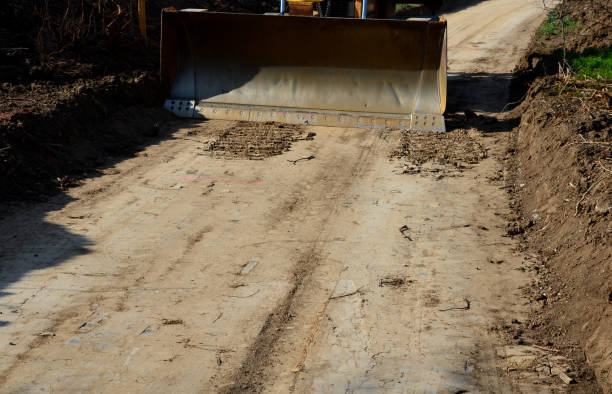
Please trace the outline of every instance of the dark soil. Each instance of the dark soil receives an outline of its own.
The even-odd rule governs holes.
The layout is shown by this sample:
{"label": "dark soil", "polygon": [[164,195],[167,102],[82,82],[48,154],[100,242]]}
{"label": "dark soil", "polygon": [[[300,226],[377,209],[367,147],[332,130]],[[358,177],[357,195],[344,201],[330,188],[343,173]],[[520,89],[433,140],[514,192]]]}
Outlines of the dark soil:
{"label": "dark soil", "polygon": [[170,6],[181,8],[191,7],[225,11],[261,13],[273,10],[274,6],[265,2],[247,0],[230,2],[193,0],[148,0],[148,41],[144,42],[139,36],[136,21],[136,2],[128,0],[103,1],[97,0],[50,2],[42,0],[6,0],[0,3],[0,200],[43,199],[76,183],[80,178],[95,175],[97,169],[115,157],[128,155],[155,140],[165,121],[173,117],[161,108],[162,99],[158,82],[160,18],[162,8]]}
{"label": "dark soil", "polygon": [[227,159],[240,159],[259,160],[289,151],[293,143],[302,140],[312,140],[316,133],[307,133],[303,126],[283,124],[272,122],[253,122],[239,121],[237,122],[223,122],[226,126],[200,128],[196,127],[188,131],[184,137],[179,137],[202,143],[202,150],[213,157]]}
{"label": "dark soil", "polygon": [[475,130],[458,129],[447,133],[439,133],[406,131],[402,132],[400,147],[393,153],[393,157],[399,159],[403,162],[403,173],[413,174],[420,173],[437,173],[440,177],[443,173],[454,172],[461,172],[487,157],[487,151],[479,141],[479,132]]}
{"label": "dark soil", "polygon": [[157,77],[145,73],[135,78],[121,79],[114,77],[105,77],[97,81],[86,81],[68,86],[65,95],[48,93],[44,106],[34,103],[17,110],[0,124],[0,140],[2,145],[0,155],[0,198],[9,200],[30,199],[39,200],[75,184],[83,177],[95,176],[108,160],[129,155],[140,146],[158,136],[165,121],[173,117],[156,107],[157,99],[151,92],[156,92]]}
{"label": "dark soil", "polygon": [[[521,237],[524,249],[536,259],[531,268],[537,277],[527,291],[533,306],[533,313],[526,325],[526,335],[535,339],[539,345],[560,350],[574,362],[573,374],[579,384],[573,388],[573,392],[610,392],[612,388],[612,220],[612,135],[609,81],[580,81],[568,75],[557,75],[551,65],[558,54],[551,54],[560,42],[558,37],[548,39],[536,37],[531,51],[525,58],[518,75],[529,88],[521,105],[515,111],[523,114],[521,123],[514,135],[515,142],[508,152],[512,162],[511,205],[517,213],[508,227],[509,234]],[[568,1],[566,7],[571,16],[584,24],[567,38],[568,50],[580,51],[587,47],[610,46],[609,14],[590,8],[591,1]],[[601,29],[608,24],[607,33]]]}

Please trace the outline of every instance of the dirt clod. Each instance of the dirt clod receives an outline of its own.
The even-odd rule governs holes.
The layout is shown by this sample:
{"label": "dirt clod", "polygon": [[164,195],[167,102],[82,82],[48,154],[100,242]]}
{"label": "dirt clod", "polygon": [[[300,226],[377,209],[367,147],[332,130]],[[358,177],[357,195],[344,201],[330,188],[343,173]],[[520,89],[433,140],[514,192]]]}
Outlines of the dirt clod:
{"label": "dirt clod", "polygon": [[162,319],[162,324],[165,325],[183,325],[184,323],[185,322],[181,319]]}
{"label": "dirt clod", "polygon": [[405,285],[414,282],[412,281],[400,276],[388,276],[383,278],[379,279],[379,287],[386,287],[399,288]]}
{"label": "dirt clod", "polygon": [[214,157],[257,160],[276,155],[282,154],[290,149],[292,143],[304,139],[312,139],[314,136],[306,134],[303,127],[298,125],[286,125],[269,122],[265,123],[239,122],[237,124],[221,132],[210,144],[209,150]]}
{"label": "dirt clod", "polygon": [[393,157],[401,160],[405,163],[403,172],[413,174],[422,172],[429,173],[436,173],[451,170],[460,172],[488,157],[486,150],[478,140],[476,130],[455,130],[447,133],[438,133],[407,131],[402,132],[400,147],[393,153]]}

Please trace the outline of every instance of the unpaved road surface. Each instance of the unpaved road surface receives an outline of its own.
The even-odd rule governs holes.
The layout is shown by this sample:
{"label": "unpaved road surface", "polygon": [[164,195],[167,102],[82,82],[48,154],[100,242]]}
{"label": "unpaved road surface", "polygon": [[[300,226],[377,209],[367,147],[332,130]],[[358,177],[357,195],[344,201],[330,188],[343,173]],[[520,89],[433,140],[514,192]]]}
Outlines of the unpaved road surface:
{"label": "unpaved road surface", "polygon": [[[389,159],[401,144],[401,132],[324,128],[288,131],[293,142],[289,152],[255,161],[210,154],[211,140],[219,136],[249,147],[248,137],[229,138],[241,128],[230,122],[175,122],[170,137],[45,204],[15,208],[0,222],[0,388],[1,392],[234,392],[243,391],[290,392],[512,392],[532,389],[510,372],[499,354],[504,340],[490,328],[501,322],[520,321],[527,310],[519,288],[530,278],[520,269],[524,258],[505,234],[507,202],[498,158],[503,149],[497,137],[465,132],[489,152],[479,163],[459,170],[444,167],[411,175],[401,159]],[[491,0],[449,15],[450,72],[463,73],[450,98],[452,105],[482,106],[482,111],[504,104],[504,74],[508,74],[544,13],[538,0]],[[494,96],[482,96],[478,83],[467,83],[477,72],[489,78],[483,92],[489,94],[501,77]],[[274,148],[287,142],[283,139],[270,141]]]}
{"label": "unpaved road surface", "polygon": [[503,110],[508,101],[508,89],[516,62],[527,49],[530,35],[534,33],[546,14],[541,1],[523,0],[489,0],[445,16],[448,20],[448,42],[449,52],[448,67],[449,79],[448,108],[451,112],[468,108],[475,111],[495,113]]}

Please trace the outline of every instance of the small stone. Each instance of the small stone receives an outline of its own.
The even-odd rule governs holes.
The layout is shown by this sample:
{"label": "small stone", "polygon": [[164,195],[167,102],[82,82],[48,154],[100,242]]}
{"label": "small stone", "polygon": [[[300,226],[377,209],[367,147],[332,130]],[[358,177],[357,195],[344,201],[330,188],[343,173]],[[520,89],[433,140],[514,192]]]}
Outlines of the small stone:
{"label": "small stone", "polygon": [[45,332],[40,332],[38,335],[38,336],[45,337],[51,336],[55,336],[56,334],[52,332],[48,332],[49,331]]}

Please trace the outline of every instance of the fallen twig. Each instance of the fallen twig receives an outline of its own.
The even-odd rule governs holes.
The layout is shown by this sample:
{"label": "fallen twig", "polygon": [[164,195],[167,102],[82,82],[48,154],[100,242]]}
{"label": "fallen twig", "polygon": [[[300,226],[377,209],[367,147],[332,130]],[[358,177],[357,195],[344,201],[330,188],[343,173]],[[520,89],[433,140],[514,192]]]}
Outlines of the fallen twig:
{"label": "fallen twig", "polygon": [[329,297],[329,300],[337,299],[350,296],[361,292],[362,286],[354,291],[336,296]]}
{"label": "fallen twig", "polygon": [[600,145],[610,145],[610,143],[609,142],[599,141],[583,141],[582,144]]}
{"label": "fallen twig", "polygon": [[245,296],[227,295],[223,295],[227,297],[238,298],[246,298],[251,297],[258,293],[261,290],[257,289],[254,293]]}
{"label": "fallen twig", "polygon": [[606,171],[612,173],[612,170],[609,169],[604,166],[603,165],[601,162],[601,160],[598,160],[596,163]]}
{"label": "fallen twig", "polygon": [[471,308],[471,302],[469,299],[465,298],[464,301],[466,302],[466,306],[464,307],[454,307],[443,309],[438,310],[440,311],[459,310],[470,310]]}
{"label": "fallen twig", "polygon": [[407,239],[410,241],[413,241],[411,237],[410,236],[406,234],[406,231],[410,229],[405,225],[403,225],[399,230],[402,235]]}
{"label": "fallen twig", "polygon": [[294,160],[286,160],[289,162],[293,163],[295,166],[298,161],[309,161],[315,158],[315,156],[313,155],[310,156],[301,158]]}
{"label": "fallen twig", "polygon": [[590,107],[588,107],[586,103],[580,98],[578,98],[582,105],[587,111],[589,115],[593,119],[595,119],[595,115],[591,112]]}
{"label": "fallen twig", "polygon": [[561,351],[559,350],[545,347],[534,344],[530,346],[532,346],[539,349],[547,351],[559,353]]}
{"label": "fallen twig", "polygon": [[220,312],[218,316],[214,319],[212,323],[216,323],[223,315],[223,312]]}
{"label": "fallen twig", "polygon": [[581,198],[577,203],[576,205],[574,217],[578,215],[579,207],[582,202],[592,189],[597,185],[603,181],[612,177],[612,176],[607,176],[602,178],[589,187],[587,191],[583,194]]}
{"label": "fallen twig", "polygon": [[608,145],[612,144],[610,142],[600,141],[590,141],[586,139],[580,133],[579,136],[580,137],[582,141],[574,142],[570,143],[569,145],[579,144],[580,143],[584,144],[601,145]]}

